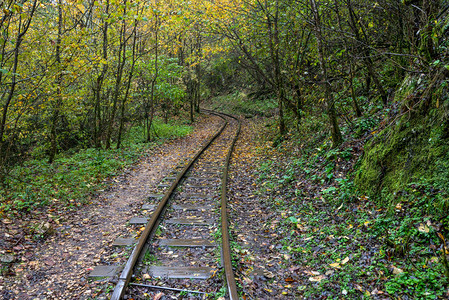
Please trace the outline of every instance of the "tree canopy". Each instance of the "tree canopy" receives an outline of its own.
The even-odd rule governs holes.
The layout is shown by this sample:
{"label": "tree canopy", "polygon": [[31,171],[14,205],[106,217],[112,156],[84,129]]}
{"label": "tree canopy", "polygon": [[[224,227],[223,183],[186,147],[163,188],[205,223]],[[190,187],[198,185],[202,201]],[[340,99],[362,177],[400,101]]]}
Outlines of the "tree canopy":
{"label": "tree canopy", "polygon": [[[192,121],[201,101],[215,95],[244,88],[253,97],[275,97],[277,102],[279,136],[298,126],[313,112],[318,111],[327,115],[327,127],[335,147],[343,142],[339,122],[347,123],[378,106],[387,107],[395,100],[395,92],[407,78],[419,78],[429,84],[397,109],[427,113],[433,108],[445,107],[448,101],[441,97],[446,90],[448,68],[448,1],[339,0],[327,1],[309,0],[305,1],[263,0],[175,1],[168,0],[142,1],[119,0],[85,1],[6,0],[1,3],[0,72],[0,164],[3,175],[8,168],[33,152],[48,156],[50,164],[59,151],[90,147],[105,148],[120,147],[124,132],[134,123],[145,123],[147,141],[151,139],[152,121],[157,114],[167,119],[182,107],[190,112]],[[449,127],[446,112],[443,125]]]}

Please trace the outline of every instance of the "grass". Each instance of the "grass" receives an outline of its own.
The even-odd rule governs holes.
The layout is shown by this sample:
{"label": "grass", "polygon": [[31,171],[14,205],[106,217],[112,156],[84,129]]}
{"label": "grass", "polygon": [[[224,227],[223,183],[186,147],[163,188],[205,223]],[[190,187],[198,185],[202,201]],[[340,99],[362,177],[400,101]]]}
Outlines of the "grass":
{"label": "grass", "polygon": [[4,187],[0,189],[0,214],[14,214],[26,212],[49,205],[75,207],[88,203],[90,198],[97,192],[107,187],[107,179],[119,174],[124,168],[136,162],[152,148],[164,140],[188,135],[192,130],[191,126],[184,125],[180,123],[166,124],[156,120],[155,128],[159,138],[151,143],[142,143],[143,137],[143,127],[133,127],[126,135],[122,148],[105,150],[92,148],[82,149],[75,153],[60,153],[53,163],[49,164],[46,159],[37,157],[26,161],[12,169],[5,181]]}

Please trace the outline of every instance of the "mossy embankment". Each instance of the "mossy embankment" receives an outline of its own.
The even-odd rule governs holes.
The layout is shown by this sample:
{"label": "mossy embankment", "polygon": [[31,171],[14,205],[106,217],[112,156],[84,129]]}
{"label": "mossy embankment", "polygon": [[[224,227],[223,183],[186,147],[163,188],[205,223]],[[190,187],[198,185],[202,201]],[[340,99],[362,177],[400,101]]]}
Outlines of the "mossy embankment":
{"label": "mossy embankment", "polygon": [[436,89],[430,99],[423,99],[426,95],[425,91],[429,88],[425,83],[420,84],[420,79],[407,77],[397,92],[395,101],[399,111],[384,122],[384,127],[375,131],[371,139],[365,144],[364,153],[355,180],[355,184],[361,192],[371,196],[375,196],[381,202],[395,202],[400,201],[403,194],[410,186],[424,186],[437,196],[434,202],[440,212],[446,211],[448,207],[449,175],[449,100],[446,96],[447,92],[444,86]]}

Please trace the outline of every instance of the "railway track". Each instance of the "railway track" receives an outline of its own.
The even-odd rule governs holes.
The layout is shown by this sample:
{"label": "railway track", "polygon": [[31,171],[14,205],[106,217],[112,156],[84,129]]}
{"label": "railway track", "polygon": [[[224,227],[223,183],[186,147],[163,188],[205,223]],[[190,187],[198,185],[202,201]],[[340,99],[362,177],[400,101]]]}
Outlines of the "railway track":
{"label": "railway track", "polygon": [[141,235],[119,277],[111,299],[153,299],[154,295],[164,296],[160,299],[170,299],[215,298],[222,296],[233,300],[238,298],[231,260],[226,203],[226,191],[229,163],[233,148],[240,131],[240,123],[234,116],[203,110],[203,112],[219,116],[223,119],[223,124],[214,136],[207,141],[194,157],[183,167],[177,169],[157,187],[163,190],[163,194],[151,195],[142,209],[152,214],[150,218],[137,217],[130,220],[130,224],[146,225]]}

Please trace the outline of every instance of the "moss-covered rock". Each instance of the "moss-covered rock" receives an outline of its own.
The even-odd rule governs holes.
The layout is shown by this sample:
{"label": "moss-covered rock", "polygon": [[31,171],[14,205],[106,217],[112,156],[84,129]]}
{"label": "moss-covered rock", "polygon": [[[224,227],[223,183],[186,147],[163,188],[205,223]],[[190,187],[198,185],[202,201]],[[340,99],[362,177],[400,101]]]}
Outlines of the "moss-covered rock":
{"label": "moss-covered rock", "polygon": [[[442,105],[435,105],[432,109],[423,113],[418,110],[412,110],[404,115],[393,124],[387,127],[366,143],[364,155],[355,179],[355,184],[362,193],[372,196],[389,195],[394,195],[410,183],[426,183],[445,193],[449,193],[449,137],[447,133],[448,105],[447,97]],[[410,99],[410,92],[403,90],[407,87],[402,86],[398,92],[401,96],[403,101]],[[406,77],[408,87],[415,86],[416,82]]]}

